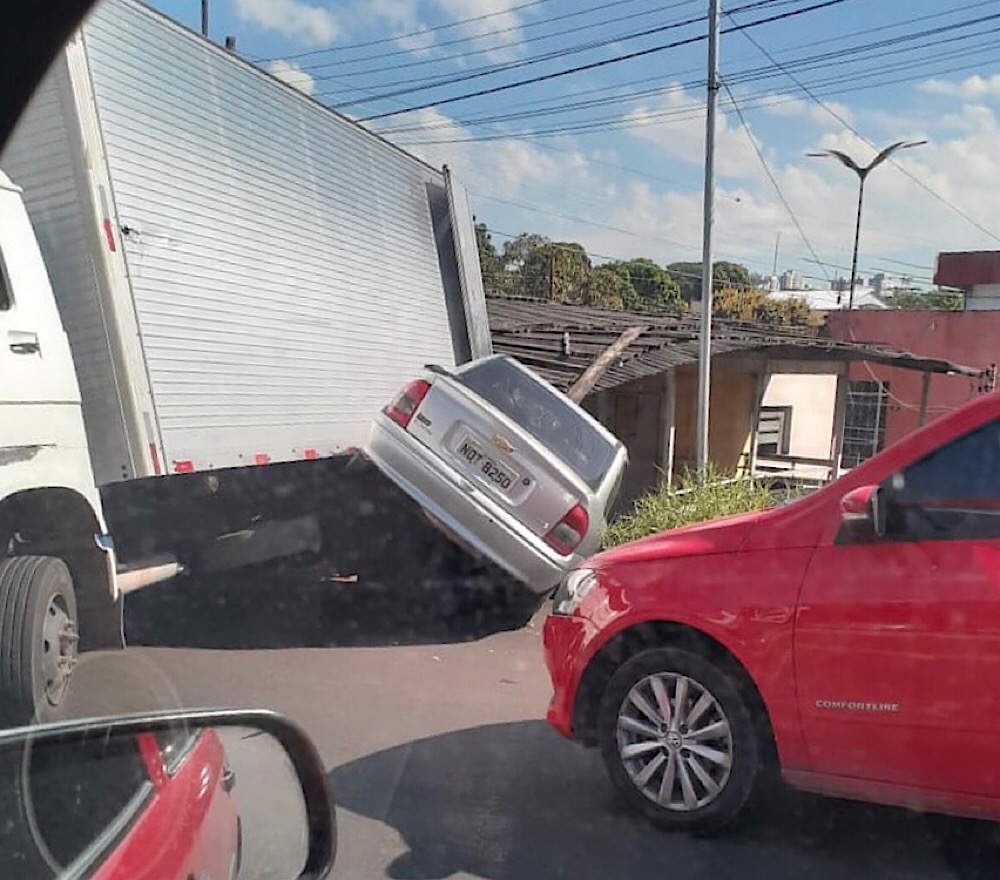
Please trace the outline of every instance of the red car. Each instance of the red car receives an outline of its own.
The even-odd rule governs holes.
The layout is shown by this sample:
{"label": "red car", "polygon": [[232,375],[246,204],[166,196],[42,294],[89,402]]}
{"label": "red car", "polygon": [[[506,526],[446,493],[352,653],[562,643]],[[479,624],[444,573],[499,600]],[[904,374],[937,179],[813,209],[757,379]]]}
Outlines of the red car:
{"label": "red car", "polygon": [[175,736],[145,733],[31,748],[25,769],[16,772],[17,808],[5,800],[2,812],[9,825],[3,835],[5,873],[22,877],[85,876],[98,880],[233,880],[239,868],[241,849],[240,823],[232,792],[234,778],[218,735],[211,728],[191,734],[180,732]]}
{"label": "red car", "polygon": [[775,760],[786,782],[802,790],[935,812],[1000,820],[1000,392],[984,396],[913,434],[821,490],[785,506],[659,534],[592,557],[559,586],[544,631],[546,659],[555,690],[547,718],[561,734],[600,749],[614,784],[636,808],[666,827],[705,833],[717,830],[739,815],[763,766]]}

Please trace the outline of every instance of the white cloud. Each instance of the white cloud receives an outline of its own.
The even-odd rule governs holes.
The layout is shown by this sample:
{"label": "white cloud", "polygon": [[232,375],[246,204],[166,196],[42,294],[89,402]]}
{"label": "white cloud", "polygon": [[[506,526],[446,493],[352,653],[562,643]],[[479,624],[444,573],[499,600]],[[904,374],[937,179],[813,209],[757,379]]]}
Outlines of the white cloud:
{"label": "white cloud", "polygon": [[[705,103],[699,99],[689,96],[680,84],[670,84],[655,102],[638,107],[627,114],[626,121],[636,126],[627,130],[631,136],[654,144],[668,154],[682,161],[697,165],[704,164],[705,126]],[[716,146],[718,171],[722,176],[745,177],[758,173],[761,166],[747,134],[738,123],[733,128],[726,116],[720,114],[717,118]]]}
{"label": "white cloud", "polygon": [[841,125],[837,117],[851,122],[851,111],[846,105],[832,101],[824,101],[825,107],[799,97],[780,93],[774,93],[755,101],[755,106],[770,114],[781,117],[807,119],[820,125]]}
{"label": "white cloud", "polygon": [[[439,110],[424,110],[385,122],[386,128],[402,125],[438,126],[416,133],[389,135],[436,166],[447,163],[471,190],[477,216],[502,233],[538,232],[557,240],[580,241],[596,258],[646,256],[662,262],[699,259],[702,215],[701,168],[703,159],[704,106],[677,86],[656,101],[647,103],[628,118],[651,123],[615,138],[614,148],[592,149],[573,139],[538,142],[522,139],[416,145],[417,141],[464,141],[473,133]],[[1000,109],[956,101],[947,113],[931,113],[915,87],[909,100],[895,100],[890,113],[839,109],[879,145],[902,139],[929,139],[928,145],[901,153],[895,158],[921,182],[1000,236],[1000,202],[988,196],[1000,190],[1000,165],[994,146],[1000,139]],[[844,267],[829,272],[846,275],[849,270],[858,189],[857,177],[832,160],[808,158],[802,153],[815,149],[844,149],[861,163],[870,160],[875,149],[844,128],[828,129],[824,124],[804,146],[798,132],[793,149],[784,142],[782,126],[760,126],[761,147],[780,186],[821,260]],[[757,159],[745,132],[732,120],[720,120],[719,159],[720,178],[716,204],[716,251],[718,258],[739,260],[755,271],[769,273],[777,234],[781,235],[779,269],[796,268],[821,286],[825,270],[809,262],[809,252]],[[938,250],[996,249],[1000,245],[918,185],[890,162],[873,173],[866,190],[860,266],[863,273],[901,268],[881,259],[910,261],[928,267],[913,274],[928,278]],[[633,167],[646,167],[657,179],[640,179],[610,167],[620,160]],[[477,192],[544,207],[544,212],[477,198]],[[814,108],[803,102],[790,118],[809,118]]]}
{"label": "white cloud", "polygon": [[967,100],[974,100],[986,98],[1000,98],[1000,73],[987,78],[977,74],[967,78],[959,83],[938,79],[929,79],[920,84],[919,89],[925,93],[952,97],[957,97]]}
{"label": "white cloud", "polygon": [[313,95],[315,91],[315,79],[294,62],[281,59],[275,59],[268,64],[268,70],[277,78],[309,95]]}
{"label": "white cloud", "polygon": [[275,31],[287,38],[301,44],[323,46],[331,44],[340,32],[339,24],[331,12],[323,7],[295,0],[233,0],[236,13],[243,20],[251,22],[265,29]]}
{"label": "white cloud", "polygon": [[521,54],[519,46],[522,39],[521,27],[525,21],[516,8],[524,4],[519,0],[432,0],[452,21],[472,19],[456,29],[463,37],[476,38],[473,44],[476,49],[489,49],[484,54],[486,59],[492,61],[504,61]]}

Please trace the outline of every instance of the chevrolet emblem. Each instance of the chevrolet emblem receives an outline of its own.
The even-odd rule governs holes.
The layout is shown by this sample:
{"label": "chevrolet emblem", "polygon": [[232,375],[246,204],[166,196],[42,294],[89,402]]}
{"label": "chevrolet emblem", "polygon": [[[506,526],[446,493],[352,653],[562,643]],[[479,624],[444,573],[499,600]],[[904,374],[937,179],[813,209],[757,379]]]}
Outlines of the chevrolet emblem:
{"label": "chevrolet emblem", "polygon": [[505,437],[498,433],[493,435],[492,439],[497,448],[506,453],[511,453],[514,449],[513,444]]}

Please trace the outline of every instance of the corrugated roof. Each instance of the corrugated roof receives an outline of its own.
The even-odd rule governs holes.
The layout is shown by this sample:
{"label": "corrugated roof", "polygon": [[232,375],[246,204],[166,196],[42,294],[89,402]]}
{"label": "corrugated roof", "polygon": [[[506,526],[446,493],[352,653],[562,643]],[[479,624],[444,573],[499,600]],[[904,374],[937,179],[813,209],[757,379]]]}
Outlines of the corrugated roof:
{"label": "corrugated roof", "polygon": [[[594,391],[604,390],[697,361],[700,320],[695,316],[656,316],[539,301],[491,298],[487,302],[495,351],[517,358],[560,389],[568,389],[598,355],[630,327],[639,325],[649,327],[599,380]],[[778,360],[865,361],[927,372],[980,376],[983,371],[935,358],[928,358],[879,344],[842,341],[820,336],[815,329],[776,327],[718,320],[713,322],[713,357],[755,352]],[[563,354],[564,334],[569,334],[569,353]]]}

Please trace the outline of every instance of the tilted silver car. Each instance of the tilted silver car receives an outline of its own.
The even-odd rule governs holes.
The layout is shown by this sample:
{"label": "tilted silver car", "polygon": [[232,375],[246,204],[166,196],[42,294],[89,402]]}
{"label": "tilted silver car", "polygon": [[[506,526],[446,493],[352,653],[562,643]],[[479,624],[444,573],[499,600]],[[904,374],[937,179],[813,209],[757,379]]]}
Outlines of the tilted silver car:
{"label": "tilted silver car", "polygon": [[459,544],[492,560],[539,594],[548,593],[577,562],[597,551],[628,460],[625,446],[589,414],[519,362],[509,357],[495,356],[472,362],[450,372],[438,367],[427,367],[424,375],[408,384],[374,421],[366,453],[376,466],[424,509],[431,519]]}

